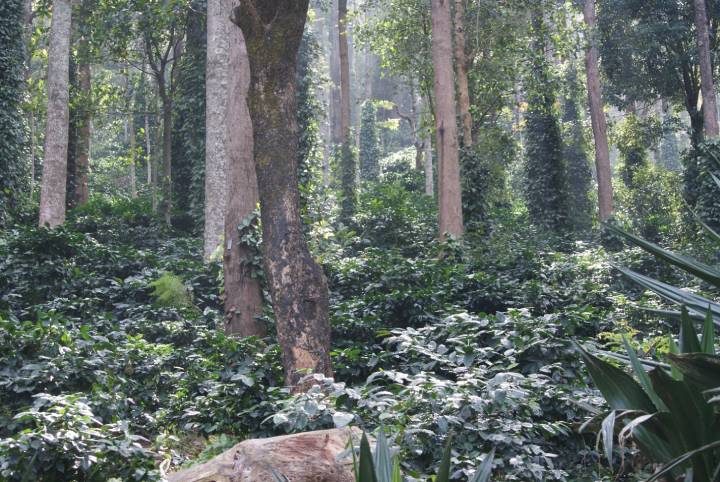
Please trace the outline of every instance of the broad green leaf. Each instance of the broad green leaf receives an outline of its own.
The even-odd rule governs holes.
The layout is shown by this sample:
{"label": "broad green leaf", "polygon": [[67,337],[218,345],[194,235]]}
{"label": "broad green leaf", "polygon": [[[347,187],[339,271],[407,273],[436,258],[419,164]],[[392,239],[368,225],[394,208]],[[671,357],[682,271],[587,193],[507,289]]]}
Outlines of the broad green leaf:
{"label": "broad green leaf", "polygon": [[701,348],[702,352],[711,355],[715,354],[715,331],[712,317],[712,313],[709,307],[708,309],[703,326],[701,344]]}
{"label": "broad green leaf", "polygon": [[359,464],[358,471],[358,478],[357,482],[378,482],[376,478],[376,473],[374,467],[373,457],[366,434],[363,433],[360,446]]}
{"label": "broad green leaf", "polygon": [[640,410],[651,414],[654,410],[654,405],[642,388],[632,377],[620,369],[592,355],[579,344],[574,342],[584,361],[593,380],[612,409],[619,410]]}
{"label": "broad green leaf", "polygon": [[495,449],[493,448],[489,454],[487,454],[481,465],[478,468],[473,476],[468,482],[489,482],[492,472],[492,466],[495,454]]}
{"label": "broad green leaf", "polygon": [[[669,410],[667,414],[673,436],[672,441],[675,448],[673,455],[677,456],[687,451],[693,450],[713,440],[715,417],[713,409],[705,400],[700,390],[693,385],[686,382],[673,380],[665,371],[656,369],[650,373],[654,389],[667,405]],[[693,460],[694,473],[698,480],[709,480],[709,474],[702,475],[706,470],[705,464],[700,461]]]}
{"label": "broad green leaf", "polygon": [[393,459],[384,431],[384,427],[381,426],[378,432],[376,443],[375,456],[375,469],[378,482],[391,482],[393,469]]}
{"label": "broad green leaf", "polygon": [[635,374],[645,392],[650,398],[658,411],[667,411],[667,408],[663,402],[653,389],[649,376],[640,362],[635,351],[630,344],[624,335],[622,339],[632,367]]}
{"label": "broad green leaf", "polygon": [[681,353],[696,353],[702,351],[698,337],[691,319],[688,314],[687,309],[683,306],[681,311],[682,313],[680,325],[679,346]]}
{"label": "broad green leaf", "polygon": [[655,292],[663,298],[673,303],[686,306],[690,313],[695,317],[703,318],[709,306],[712,312],[713,318],[713,322],[716,326],[720,326],[720,305],[708,299],[689,292],[661,282],[627,269],[618,266],[616,269],[632,280],[644,287]]}
{"label": "broad green leaf", "polygon": [[674,253],[661,247],[656,244],[643,239],[616,226],[607,224],[606,227],[610,230],[624,237],[631,242],[657,257],[698,277],[717,287],[720,287],[720,272],[713,267],[686,256]]}
{"label": "broad green leaf", "polygon": [[[662,477],[669,473],[674,469],[680,466],[693,457],[704,452],[720,447],[720,440],[718,440],[699,447],[696,449],[688,452],[670,461],[650,477],[646,482],[653,482],[658,481]],[[720,463],[715,469],[714,477],[709,480],[716,480],[717,478],[718,470],[720,470]]]}
{"label": "broad green leaf", "polygon": [[451,452],[452,436],[449,436],[444,449],[443,454],[438,470],[437,476],[435,482],[449,482],[451,465]]}
{"label": "broad green leaf", "polygon": [[720,356],[701,353],[692,353],[688,354],[668,354],[668,357],[672,364],[689,380],[698,385],[701,389],[706,390],[713,389],[720,386]]}

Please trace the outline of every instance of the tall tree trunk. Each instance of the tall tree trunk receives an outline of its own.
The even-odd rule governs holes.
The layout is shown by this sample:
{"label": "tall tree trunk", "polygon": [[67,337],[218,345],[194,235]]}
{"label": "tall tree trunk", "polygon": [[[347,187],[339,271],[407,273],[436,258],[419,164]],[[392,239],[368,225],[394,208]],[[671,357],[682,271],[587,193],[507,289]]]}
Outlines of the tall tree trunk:
{"label": "tall tree trunk", "polygon": [[83,49],[87,49],[87,39],[81,39],[80,52],[80,61],[78,73],[78,79],[79,95],[81,99],[81,105],[79,109],[77,123],[77,142],[76,147],[73,204],[76,207],[85,205],[88,201],[89,196],[88,181],[92,115],[91,100],[91,68],[86,55],[82,53]]}
{"label": "tall tree trunk", "polygon": [[[172,206],[172,198],[173,194],[172,189],[172,100],[164,85],[160,84],[160,94],[162,105],[162,123],[163,127],[162,138],[163,151],[162,190],[162,209],[165,222],[167,226],[171,226]],[[159,82],[164,82],[164,80],[159,80]]]}
{"label": "tall tree trunk", "polygon": [[587,86],[595,148],[596,173],[598,188],[599,219],[603,222],[611,217],[613,212],[613,199],[612,176],[607,135],[607,124],[603,107],[602,92],[599,79],[598,56],[598,51],[596,35],[595,0],[585,0],[583,13],[587,26],[589,42],[586,54],[586,64]]}
{"label": "tall tree trunk", "polygon": [[130,164],[129,168],[130,178],[130,194],[133,199],[138,197],[137,188],[136,157],[137,151],[136,138],[135,119],[133,95],[129,104],[128,121],[129,138],[130,142],[129,148],[130,152]]}
{"label": "tall tree trunk", "polygon": [[332,4],[330,8],[330,26],[329,30],[330,40],[330,58],[329,67],[331,82],[331,90],[330,117],[332,137],[332,142],[335,146],[341,144],[343,135],[341,117],[342,105],[341,94],[341,77],[340,54],[339,13],[338,0],[332,0]]}
{"label": "tall tree trunk", "polygon": [[341,173],[342,201],[341,218],[346,220],[354,213],[355,201],[355,181],[357,176],[354,155],[351,142],[351,93],[349,48],[348,35],[347,0],[338,0],[338,23],[341,99],[340,126],[341,134]]}
{"label": "tall tree trunk", "polygon": [[204,258],[206,262],[220,244],[224,229],[228,187],[226,179],[228,162],[228,154],[226,147],[226,116],[228,115],[229,87],[231,76],[241,75],[243,72],[231,71],[229,61],[237,61],[230,56],[238,56],[239,52],[230,52],[229,47],[232,42],[231,36],[241,36],[237,27],[230,22],[229,17],[232,7],[228,0],[209,0],[207,8],[207,52],[206,75],[206,149],[204,227]]}
{"label": "tall tree trunk", "polygon": [[[207,150],[209,155],[211,141],[217,143],[213,148],[212,156],[221,156],[222,170],[219,174],[222,182],[227,174],[227,183],[223,182],[222,189],[227,192],[227,198],[216,200],[227,204],[222,206],[225,242],[223,253],[225,298],[225,332],[230,335],[249,336],[265,336],[267,327],[256,319],[262,312],[263,297],[259,280],[253,276],[254,247],[249,246],[241,239],[254,225],[247,226],[243,224],[254,211],[258,201],[258,193],[253,154],[253,131],[246,100],[250,78],[250,69],[242,31],[230,22],[228,13],[232,11],[232,0],[211,0],[208,5],[208,49],[207,104],[208,137]],[[221,56],[225,57],[222,64],[217,61]],[[207,158],[208,168],[211,161],[208,154]],[[210,68],[215,70],[211,76]]]}
{"label": "tall tree trunk", "polygon": [[63,224],[65,217],[66,187],[69,117],[69,68],[71,21],[71,9],[70,0],[54,0],[50,34],[50,42],[48,56],[48,67],[47,86],[48,98],[46,128],[44,148],[45,156],[43,167],[39,219],[39,225],[53,227]]}
{"label": "tall tree trunk", "polygon": [[305,240],[299,208],[298,167],[299,134],[297,121],[296,78],[296,61],[306,19],[309,0],[241,0],[234,13],[234,22],[241,27],[246,41],[251,73],[248,102],[253,128],[255,164],[261,204],[264,264],[275,315],[287,384],[303,391],[311,381],[301,380],[306,373],[333,374],[330,359],[330,329],[328,313],[328,288],[324,273],[311,254]]}
{"label": "tall tree trunk", "polygon": [[715,94],[709,42],[708,23],[705,0],[694,0],[695,14],[695,22],[697,37],[697,42],[700,64],[702,96],[703,102],[702,110],[703,110],[705,133],[708,139],[715,139],[720,135],[718,124],[716,94]]}
{"label": "tall tree trunk", "polygon": [[429,196],[434,197],[434,189],[433,166],[432,152],[433,153],[431,136],[429,133],[425,143],[424,167],[425,181],[425,193]]}
{"label": "tall tree trunk", "polygon": [[[32,58],[32,45],[33,19],[32,0],[24,0],[23,9],[25,55],[25,63],[24,76],[27,87],[32,74],[31,64]],[[29,198],[32,201],[35,190],[35,158],[36,154],[35,133],[35,114],[34,107],[30,107],[27,112],[30,131],[30,136],[29,140],[30,148],[30,158],[31,162],[30,169]]]}
{"label": "tall tree trunk", "polygon": [[[147,176],[146,181],[151,197],[152,209],[154,213],[157,213],[157,204],[154,180],[154,172],[152,160],[152,138],[150,128],[150,103],[151,97],[149,94],[149,86],[146,82],[144,89],[144,136],[145,144],[146,172]],[[149,71],[149,66],[145,68]]]}
{"label": "tall tree trunk", "polygon": [[467,57],[465,51],[464,17],[465,13],[465,7],[464,0],[455,0],[455,58],[457,78],[458,94],[458,104],[463,136],[463,146],[468,147],[472,146],[473,142],[472,135],[472,118],[470,112],[470,102],[467,69]]}
{"label": "tall tree trunk", "polygon": [[460,238],[464,233],[458,152],[458,138],[456,120],[455,91],[453,72],[452,26],[450,0],[432,0],[432,56],[434,71],[434,90],[436,102],[435,116],[438,162],[439,235],[442,239],[447,234]]}

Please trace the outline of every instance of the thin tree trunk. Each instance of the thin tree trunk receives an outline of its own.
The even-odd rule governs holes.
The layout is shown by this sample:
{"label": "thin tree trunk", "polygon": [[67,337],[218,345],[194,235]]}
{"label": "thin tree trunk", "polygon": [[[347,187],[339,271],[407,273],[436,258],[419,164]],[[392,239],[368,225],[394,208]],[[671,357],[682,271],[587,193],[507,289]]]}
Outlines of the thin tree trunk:
{"label": "thin tree trunk", "polygon": [[62,224],[65,219],[66,185],[69,119],[69,67],[71,20],[71,9],[70,0],[54,0],[50,34],[50,42],[48,56],[48,68],[47,85],[48,99],[43,170],[40,202],[39,225],[53,227]]}
{"label": "thin tree trunk", "polygon": [[[87,58],[81,58],[79,68],[78,83],[80,94],[82,104],[79,111],[75,165],[75,175],[74,200],[73,205],[76,207],[85,205],[88,201],[89,197],[88,182],[90,147],[92,115],[92,109],[90,105],[91,99],[91,68]],[[87,48],[87,40],[81,39],[80,53]],[[80,54],[83,56],[87,54]]]}
{"label": "thin tree trunk", "polygon": [[715,139],[720,135],[718,124],[716,95],[714,88],[713,74],[709,44],[708,23],[705,0],[694,0],[695,14],[695,23],[697,35],[697,42],[700,62],[701,82],[703,105],[702,107],[704,119],[705,134],[708,139]]}
{"label": "thin tree trunk", "polygon": [[[209,0],[207,8],[207,43],[206,84],[206,147],[204,233],[204,259],[208,261],[219,245],[225,228],[225,217],[228,187],[226,179],[228,162],[228,154],[226,147],[226,118],[228,114],[229,86],[232,75],[236,76],[242,73],[230,70],[229,61],[234,60],[230,55],[239,55],[238,51],[231,53],[229,47],[232,40],[230,36],[241,36],[237,27],[230,22],[229,16],[232,6],[228,0]],[[228,126],[235,128],[239,126]]]}
{"label": "thin tree trunk", "polygon": [[465,50],[464,20],[465,10],[464,0],[455,0],[455,56],[458,91],[458,104],[463,136],[462,135],[463,146],[468,147],[472,146],[473,142],[472,135],[472,118],[470,112],[470,103],[467,68],[467,60]]}
{"label": "thin tree trunk", "polygon": [[36,177],[36,145],[35,143],[36,131],[34,109],[30,109],[29,114],[30,140],[30,158],[31,162],[30,167],[29,198],[32,201],[34,197]]}
{"label": "thin tree trunk", "polygon": [[435,115],[438,162],[439,233],[441,239],[448,235],[460,238],[464,233],[458,152],[458,138],[456,121],[455,88],[453,76],[452,22],[451,17],[450,0],[432,0],[432,56],[434,71],[434,88],[436,103]]}
{"label": "thin tree trunk", "polygon": [[130,103],[128,117],[128,125],[130,145],[129,147],[130,151],[130,194],[133,199],[138,197],[137,188],[136,161],[137,148],[136,141],[136,134],[134,118],[134,103],[132,102],[133,96]]}
{"label": "thin tree trunk", "polygon": [[261,205],[264,265],[274,310],[287,384],[301,391],[314,381],[310,378],[302,378],[311,372],[332,376],[330,357],[330,329],[328,313],[328,288],[323,271],[310,252],[305,240],[299,206],[298,171],[298,147],[299,139],[296,98],[296,61],[308,9],[308,0],[241,0],[234,13],[234,22],[240,26],[245,36],[251,71],[248,104],[253,126],[255,164]]}
{"label": "thin tree trunk", "polygon": [[331,82],[331,104],[330,102],[332,142],[335,145],[341,144],[343,135],[341,117],[342,105],[341,94],[340,40],[339,27],[339,11],[338,0],[332,0],[330,19],[331,18],[329,31],[330,37],[330,63],[329,67]]}
{"label": "thin tree trunk", "polygon": [[593,133],[595,144],[596,175],[598,186],[599,219],[605,221],[611,217],[613,212],[613,199],[612,176],[607,135],[607,124],[603,107],[602,92],[599,79],[598,60],[598,51],[595,28],[595,0],[585,0],[584,11],[584,18],[587,25],[589,42],[586,54],[586,63],[587,85]]}
{"label": "thin tree trunk", "polygon": [[425,141],[424,171],[425,175],[425,193],[429,196],[434,197],[434,184],[433,173],[432,144],[432,140],[430,134]]}
{"label": "thin tree trunk", "polygon": [[351,143],[351,110],[350,69],[347,8],[347,0],[338,0],[338,24],[340,71],[341,102],[340,123],[342,148],[341,153],[341,165],[342,209],[341,218],[346,220],[354,213],[356,172],[355,159]]}
{"label": "thin tree trunk", "polygon": [[[224,139],[227,153],[228,189],[227,211],[225,219],[224,280],[225,292],[225,333],[242,336],[266,336],[267,328],[258,318],[262,312],[263,302],[262,289],[259,280],[254,274],[253,259],[256,255],[255,248],[243,242],[242,237],[256,227],[255,223],[250,224],[244,223],[253,213],[258,203],[258,191],[253,154],[253,130],[246,100],[250,78],[250,72],[244,40],[240,29],[230,23],[229,37],[230,75],[224,96],[227,101],[227,133]],[[222,11],[229,11],[232,1],[222,0],[228,7]]]}
{"label": "thin tree trunk", "polygon": [[172,204],[172,105],[172,101],[164,86],[160,86],[160,95],[162,102],[162,115],[163,131],[162,135],[163,153],[162,190],[162,204],[164,220],[167,226],[171,226]]}

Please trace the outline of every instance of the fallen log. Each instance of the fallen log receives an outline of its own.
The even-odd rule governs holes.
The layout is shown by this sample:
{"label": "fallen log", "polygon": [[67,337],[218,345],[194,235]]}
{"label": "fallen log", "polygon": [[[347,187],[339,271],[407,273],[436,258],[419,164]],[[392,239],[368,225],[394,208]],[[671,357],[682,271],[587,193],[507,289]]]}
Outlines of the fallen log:
{"label": "fallen log", "polygon": [[357,448],[361,433],[358,429],[342,428],[261,439],[245,440],[207,462],[184,470],[168,474],[165,479],[170,482],[278,482],[283,479],[292,482],[355,482],[352,467],[352,457],[347,449],[349,440],[353,436],[353,443]]}

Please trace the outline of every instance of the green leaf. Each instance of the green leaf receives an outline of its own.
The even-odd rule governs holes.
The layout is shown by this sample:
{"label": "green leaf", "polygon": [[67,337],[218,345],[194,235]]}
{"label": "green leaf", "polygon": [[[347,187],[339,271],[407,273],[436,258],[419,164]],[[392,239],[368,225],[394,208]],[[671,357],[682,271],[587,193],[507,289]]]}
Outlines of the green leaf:
{"label": "green leaf", "polygon": [[377,479],[380,482],[391,482],[393,469],[393,459],[384,431],[384,427],[381,426],[378,432],[376,443],[375,456],[376,465],[375,467]]}
{"label": "green leaf", "polygon": [[366,434],[363,433],[360,446],[359,464],[358,473],[358,478],[357,482],[378,482],[376,478],[372,453],[370,447]]}
{"label": "green leaf", "polygon": [[712,355],[715,354],[715,333],[711,309],[708,307],[703,327],[701,343],[701,352]]}
{"label": "green leaf", "polygon": [[451,465],[451,450],[452,436],[449,436],[445,446],[435,482],[449,482]]}
{"label": "green leaf", "polygon": [[611,408],[617,410],[640,410],[651,414],[654,410],[654,405],[642,388],[632,377],[620,369],[592,355],[579,344],[574,342],[583,359],[594,382],[602,393]]}
{"label": "green leaf", "polygon": [[495,454],[495,450],[494,447],[488,455],[485,458],[482,463],[478,468],[473,476],[468,482],[489,482],[492,472],[492,465]]}
{"label": "green leaf", "polygon": [[[715,415],[713,409],[705,400],[700,390],[690,383],[673,380],[664,370],[654,369],[650,374],[654,389],[666,404],[669,410],[669,419],[673,445],[675,449],[673,455],[677,456],[687,451],[693,450],[711,441],[715,423]],[[693,467],[697,480],[709,480],[709,475],[703,477],[702,473],[705,469],[704,464],[693,461]]]}
{"label": "green leaf", "polygon": [[614,225],[607,224],[606,228],[624,237],[629,241],[655,256],[698,277],[717,287],[720,287],[720,272],[713,267],[686,256],[674,253],[661,247],[654,243],[645,240]]}
{"label": "green leaf", "polygon": [[683,306],[681,310],[682,313],[680,325],[679,346],[681,353],[696,353],[702,351],[698,339],[693,323],[688,314],[687,309]]}
{"label": "green leaf", "polygon": [[645,392],[650,398],[658,411],[667,411],[667,408],[663,402],[653,389],[649,376],[640,362],[635,351],[630,344],[624,335],[622,339],[632,367],[635,374]]}
{"label": "green leaf", "polygon": [[695,317],[703,318],[709,306],[712,311],[714,325],[720,326],[720,305],[708,299],[680,289],[653,279],[630,270],[620,267],[616,267],[620,272],[635,282],[646,288],[655,292],[663,298],[673,303],[681,305],[685,305],[690,312]]}
{"label": "green leaf", "polygon": [[696,384],[702,389],[706,390],[713,389],[720,386],[720,356],[701,353],[685,353],[683,354],[668,354],[668,357],[672,364],[682,373],[684,377]]}
{"label": "green leaf", "polygon": [[[700,453],[720,447],[720,440],[704,445],[686,453],[672,460],[651,476],[646,482],[654,482],[660,480],[661,477],[669,473],[674,469],[680,466],[691,458]],[[716,476],[712,479],[715,480]],[[716,468],[716,474],[718,469]],[[720,468],[719,464],[718,468]]]}

